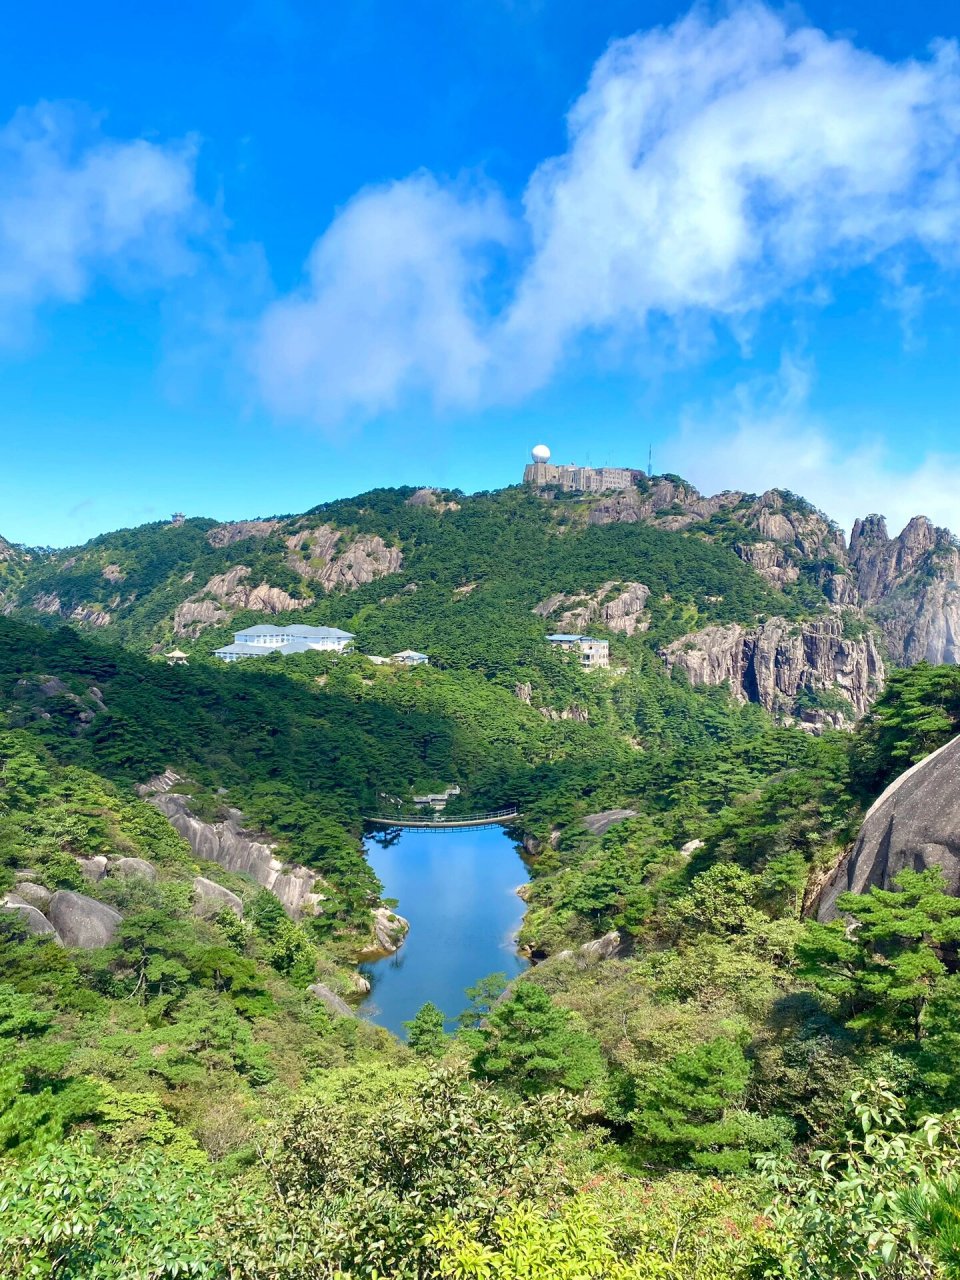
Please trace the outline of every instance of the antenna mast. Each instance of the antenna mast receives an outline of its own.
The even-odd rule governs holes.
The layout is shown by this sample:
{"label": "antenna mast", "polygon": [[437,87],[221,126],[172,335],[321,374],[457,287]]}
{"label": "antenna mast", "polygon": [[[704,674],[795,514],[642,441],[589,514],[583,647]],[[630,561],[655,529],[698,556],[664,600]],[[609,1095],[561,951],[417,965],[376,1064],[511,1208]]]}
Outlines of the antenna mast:
{"label": "antenna mast", "polygon": [[652,477],[653,472],[652,465],[652,441],[649,446],[648,463],[648,477]]}

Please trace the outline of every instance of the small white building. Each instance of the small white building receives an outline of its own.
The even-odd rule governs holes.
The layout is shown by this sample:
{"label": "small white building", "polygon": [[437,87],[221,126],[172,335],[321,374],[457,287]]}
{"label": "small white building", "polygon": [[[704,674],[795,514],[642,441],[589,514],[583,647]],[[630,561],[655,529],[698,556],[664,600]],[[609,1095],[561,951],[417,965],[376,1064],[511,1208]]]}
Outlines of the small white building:
{"label": "small white building", "polygon": [[235,633],[233,643],[215,650],[215,655],[225,662],[232,662],[247,657],[257,657],[276,652],[284,654],[318,651],[342,652],[354,639],[353,635],[337,628],[319,627],[302,624],[283,626],[273,624],[254,626]]}
{"label": "small white building", "polygon": [[557,633],[547,636],[547,640],[555,647],[566,653],[576,654],[582,667],[589,670],[609,667],[609,641],[581,635]]}
{"label": "small white building", "polygon": [[392,655],[390,661],[395,664],[411,666],[422,665],[429,665],[429,659],[428,655],[408,649],[399,652]]}

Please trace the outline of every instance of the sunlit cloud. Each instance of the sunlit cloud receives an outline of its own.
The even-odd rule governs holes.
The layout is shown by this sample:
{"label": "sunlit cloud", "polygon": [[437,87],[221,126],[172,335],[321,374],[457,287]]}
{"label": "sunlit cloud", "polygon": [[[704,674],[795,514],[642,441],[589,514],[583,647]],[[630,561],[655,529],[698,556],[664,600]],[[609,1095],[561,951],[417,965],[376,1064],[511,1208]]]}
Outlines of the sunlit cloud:
{"label": "sunlit cloud", "polygon": [[[675,24],[616,41],[596,63],[585,91],[569,112],[567,149],[536,167],[519,208],[509,218],[496,194],[422,174],[359,194],[314,244],[301,287],[265,310],[253,346],[253,371],[265,404],[276,413],[327,422],[379,413],[415,392],[464,408],[517,399],[543,386],[584,342],[609,342],[623,361],[642,351],[652,325],[661,344],[703,349],[689,338],[718,323],[743,336],[769,303],[802,294],[806,301],[829,297],[832,276],[873,263],[891,278],[891,257],[904,250],[953,264],[960,239],[960,77],[956,45],[942,42],[924,59],[893,63],[809,27],[797,27],[762,5],[751,3],[714,22],[698,10]],[[492,246],[517,246],[497,262],[499,290],[489,290]],[[898,303],[909,311],[917,299],[901,290]]]}

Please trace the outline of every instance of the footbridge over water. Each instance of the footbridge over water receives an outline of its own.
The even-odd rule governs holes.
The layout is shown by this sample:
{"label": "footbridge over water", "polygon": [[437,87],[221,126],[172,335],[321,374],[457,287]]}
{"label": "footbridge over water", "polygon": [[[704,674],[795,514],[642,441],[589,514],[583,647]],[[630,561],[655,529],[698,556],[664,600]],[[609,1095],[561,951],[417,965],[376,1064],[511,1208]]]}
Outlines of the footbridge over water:
{"label": "footbridge over water", "polygon": [[429,816],[407,816],[395,814],[383,814],[364,817],[364,822],[381,827],[435,830],[446,830],[508,824],[519,816],[518,806],[508,806],[500,809],[483,813],[466,815],[440,815],[435,813]]}

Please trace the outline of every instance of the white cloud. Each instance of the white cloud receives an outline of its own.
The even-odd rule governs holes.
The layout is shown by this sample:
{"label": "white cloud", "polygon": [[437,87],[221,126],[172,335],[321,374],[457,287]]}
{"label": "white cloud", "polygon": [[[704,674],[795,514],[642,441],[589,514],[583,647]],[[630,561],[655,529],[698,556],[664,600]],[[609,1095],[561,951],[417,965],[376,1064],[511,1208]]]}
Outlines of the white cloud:
{"label": "white cloud", "polygon": [[786,355],[777,376],[746,381],[725,399],[689,410],[677,435],[663,446],[660,456],[669,459],[669,467],[710,493],[730,489],[759,492],[778,487],[798,492],[833,518],[849,533],[855,519],[876,511],[886,515],[891,533],[899,532],[912,516],[925,513],[935,523],[953,529],[960,528],[960,455],[946,453],[928,454],[914,462],[894,455],[875,438],[859,443],[842,442],[811,410],[807,401],[815,372],[809,363]]}
{"label": "white cloud", "polygon": [[904,246],[954,258],[960,233],[960,73],[956,45],[941,43],[926,60],[893,64],[812,28],[795,28],[761,4],[747,4],[716,22],[697,11],[673,25],[616,41],[596,64],[585,92],[569,113],[566,153],[541,164],[530,179],[513,234],[528,248],[502,281],[507,301],[498,307],[483,303],[489,244],[510,238],[502,207],[491,195],[478,198],[422,175],[362,194],[339,215],[313,248],[303,288],[267,310],[256,347],[255,367],[266,402],[275,411],[324,418],[380,412],[415,387],[464,406],[520,396],[543,385],[582,338],[614,338],[627,359],[650,324],[676,332],[681,343],[706,323],[725,322],[739,329],[765,305],[801,286],[810,299],[830,273],[875,261]]}
{"label": "white cloud", "polygon": [[203,219],[194,188],[194,157],[192,144],[163,146],[142,140],[117,141],[100,136],[80,111],[61,105],[43,103],[35,109],[21,109],[0,132],[0,341],[21,342],[37,309],[47,302],[77,302],[88,293],[96,276],[107,274],[125,282],[180,273],[192,262],[184,238]]}
{"label": "white cloud", "polygon": [[483,327],[481,294],[487,252],[509,239],[511,228],[499,199],[487,191],[444,187],[427,174],[359,194],[341,213],[312,249],[304,288],[269,307],[258,329],[253,356],[261,389],[273,410],[323,419],[340,418],[355,410],[368,415],[393,407],[403,392],[425,387],[440,401],[468,402],[476,398],[489,356]]}

